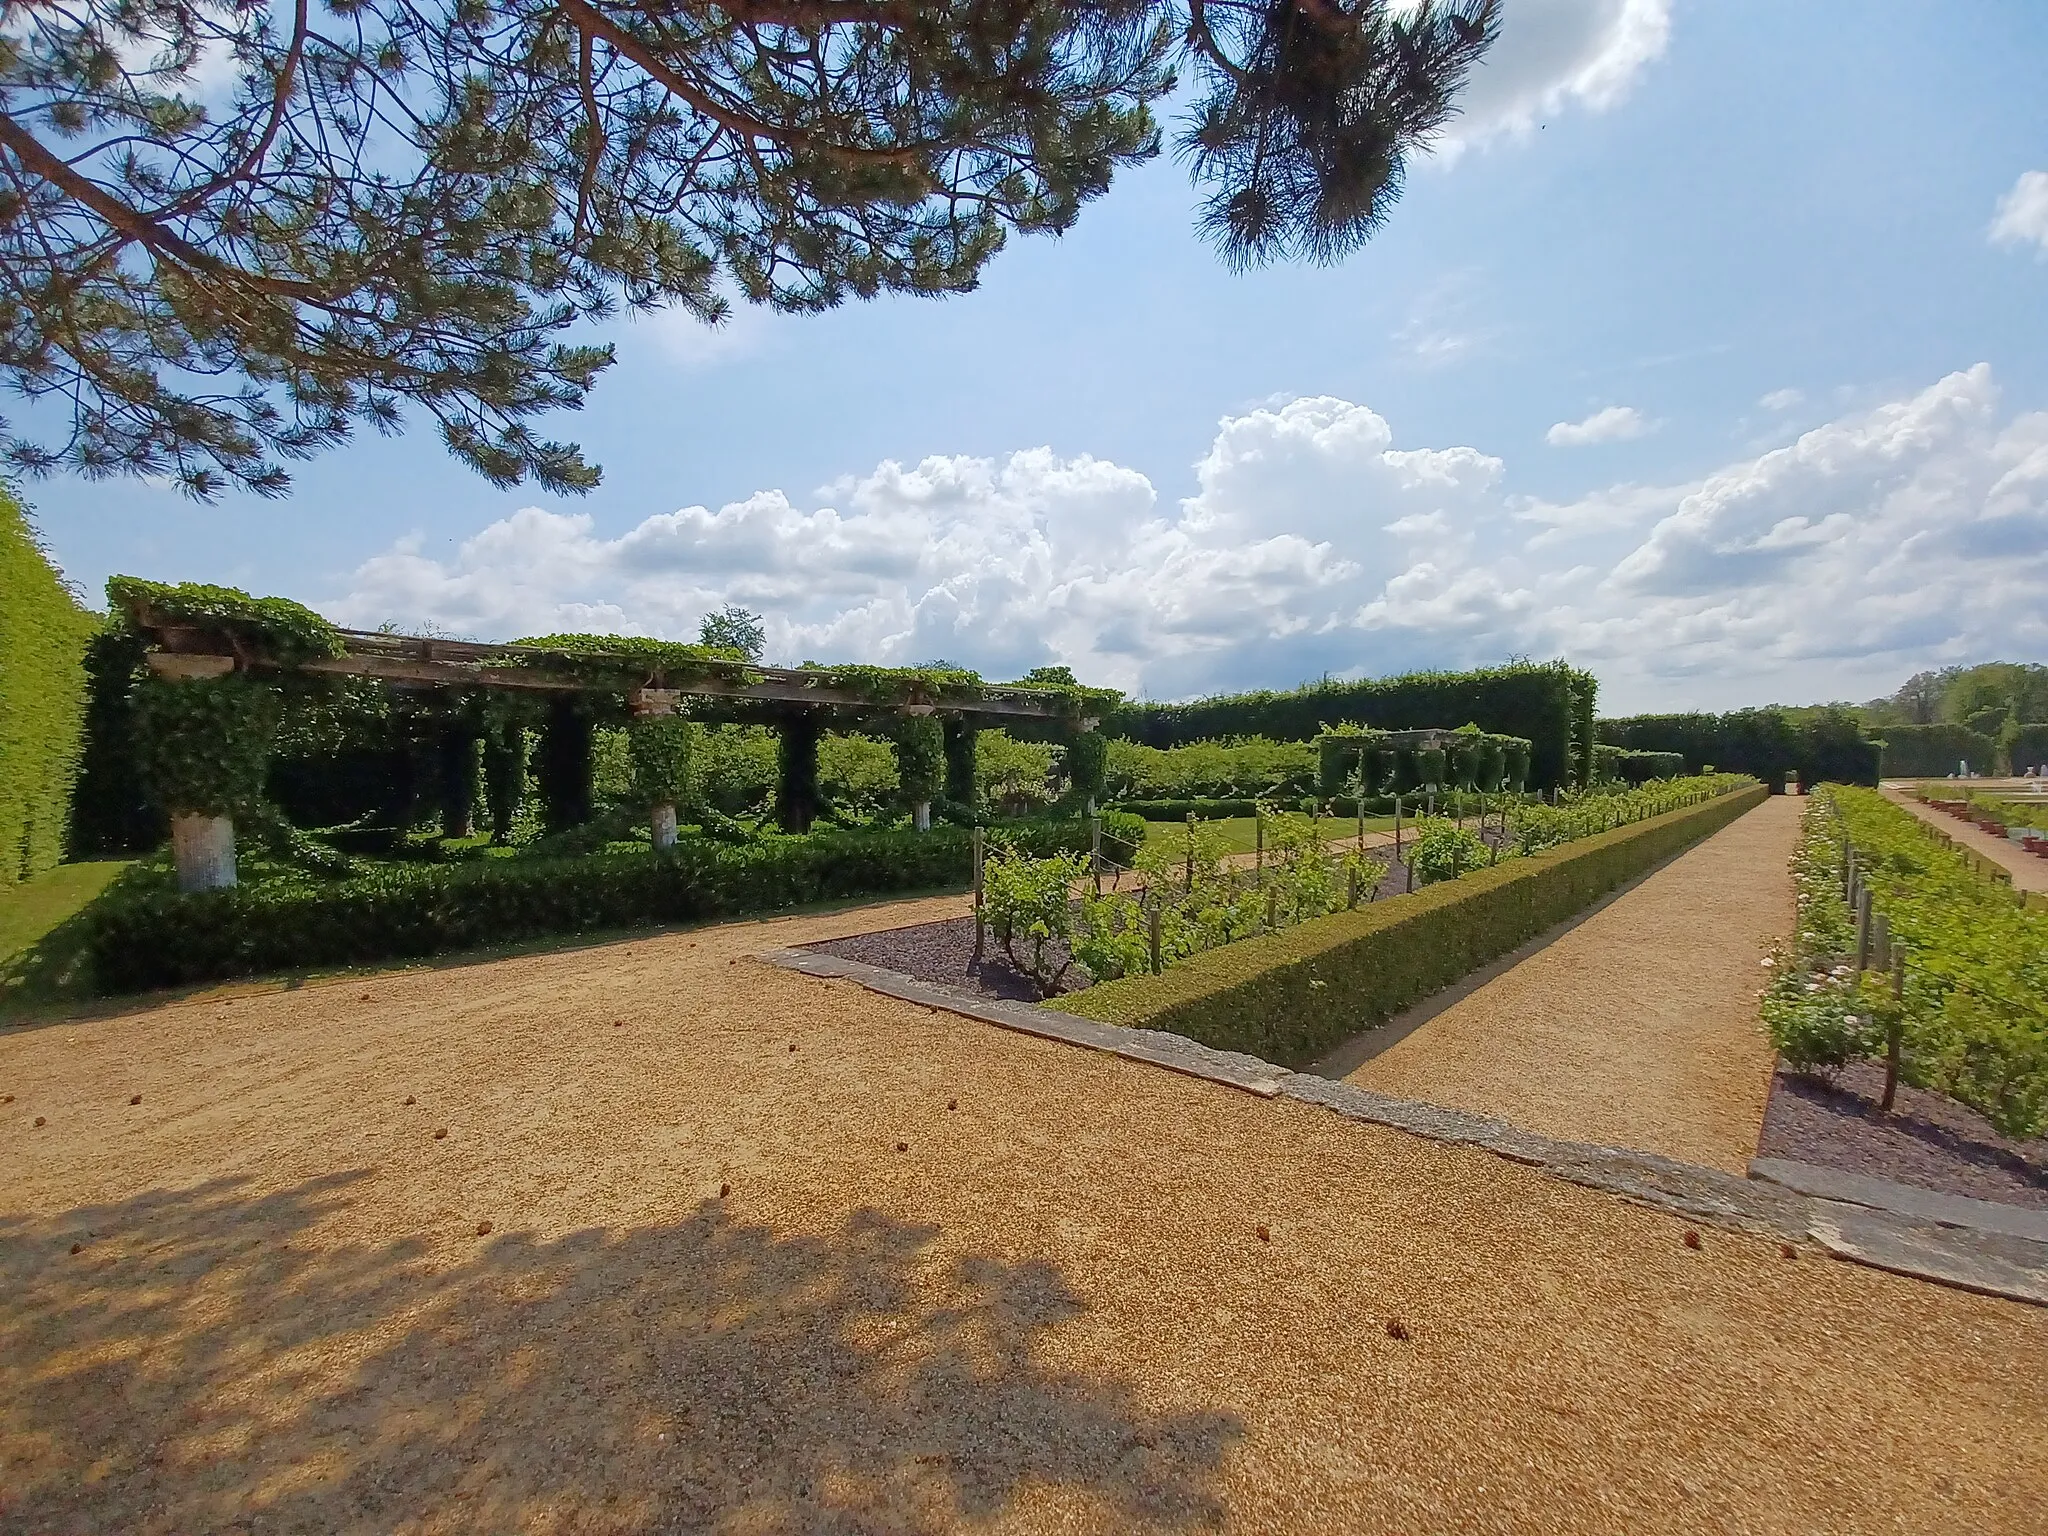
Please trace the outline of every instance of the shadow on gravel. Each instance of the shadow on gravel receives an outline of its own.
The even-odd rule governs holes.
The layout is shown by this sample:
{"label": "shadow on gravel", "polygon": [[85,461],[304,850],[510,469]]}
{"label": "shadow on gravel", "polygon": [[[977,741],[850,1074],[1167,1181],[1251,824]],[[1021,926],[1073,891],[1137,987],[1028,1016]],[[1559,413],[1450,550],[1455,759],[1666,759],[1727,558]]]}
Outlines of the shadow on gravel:
{"label": "shadow on gravel", "polygon": [[709,1202],[672,1225],[539,1241],[515,1233],[476,1238],[470,1217],[452,1264],[417,1236],[370,1247],[324,1247],[307,1229],[348,1200],[356,1171],[258,1197],[237,1180],[147,1195],[46,1220],[0,1217],[0,1462],[0,1527],[111,1531],[740,1529],[933,1532],[1000,1517],[1027,1493],[1079,1492],[1099,1520],[1122,1528],[1209,1525],[1222,1518],[1213,1478],[1243,1426],[1229,1414],[1156,1412],[1119,1379],[1051,1367],[1036,1357],[1042,1336],[1082,1306],[1051,1265],[971,1255],[941,1261],[930,1252],[938,1231],[862,1210],[831,1238],[784,1235]]}

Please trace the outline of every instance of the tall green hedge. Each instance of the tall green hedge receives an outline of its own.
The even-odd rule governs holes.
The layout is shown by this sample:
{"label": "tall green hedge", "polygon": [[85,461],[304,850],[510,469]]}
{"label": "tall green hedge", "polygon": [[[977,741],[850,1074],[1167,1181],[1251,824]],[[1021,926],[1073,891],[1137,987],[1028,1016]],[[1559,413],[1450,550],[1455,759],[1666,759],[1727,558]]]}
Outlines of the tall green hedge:
{"label": "tall green hedge", "polygon": [[72,790],[77,771],[85,694],[84,652],[97,621],[75,598],[45,554],[20,504],[0,487],[0,885],[9,885],[53,868],[64,856]]}
{"label": "tall green hedge", "polygon": [[2030,766],[2038,772],[2048,772],[2048,723],[2019,724],[2012,732],[2008,748],[2011,772],[2022,775]]}
{"label": "tall green hedge", "polygon": [[1728,712],[1646,715],[1598,721],[1597,731],[1600,742],[1639,752],[1673,752],[1682,756],[1687,771],[1697,773],[1709,767],[1752,775],[1776,790],[1795,771],[1805,783],[1835,782],[1874,785],[1879,775],[1879,743],[1865,738],[1858,720],[1845,711],[1833,709],[1789,711],[1775,707]]}
{"label": "tall green hedge", "polygon": [[1581,911],[1602,895],[1732,821],[1766,797],[1758,786],[1424,888],[1417,892],[1207,952],[1162,973],[1104,983],[1060,1000],[1061,1009],[1111,1023],[1174,1032],[1218,1048],[1246,1052],[1297,1068],[1318,1060],[1343,1041],[1383,1022]]}
{"label": "tall green hedge", "polygon": [[1943,776],[1956,772],[1960,761],[1967,761],[1975,773],[1992,773],[1998,753],[1995,739],[1958,722],[1922,725],[1893,725],[1880,728],[1883,744],[1881,774],[1890,777],[1916,777]]}
{"label": "tall green hedge", "polygon": [[1266,691],[1215,697],[1177,704],[1126,704],[1103,720],[1104,733],[1164,748],[1201,740],[1259,736],[1292,741],[1312,741],[1325,726],[1356,724],[1392,730],[1437,727],[1472,721],[1488,732],[1525,738],[1532,743],[1529,788],[1546,789],[1568,783],[1590,771],[1596,679],[1561,662],[1516,664],[1465,672],[1428,672],[1353,682],[1324,680],[1285,692]]}

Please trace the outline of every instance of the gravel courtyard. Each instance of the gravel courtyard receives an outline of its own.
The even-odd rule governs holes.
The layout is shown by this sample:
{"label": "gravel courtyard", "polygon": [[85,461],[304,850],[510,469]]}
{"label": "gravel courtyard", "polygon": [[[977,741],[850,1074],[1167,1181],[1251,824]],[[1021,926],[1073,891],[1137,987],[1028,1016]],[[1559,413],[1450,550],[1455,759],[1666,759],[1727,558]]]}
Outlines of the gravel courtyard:
{"label": "gravel courtyard", "polygon": [[1693,1251],[1682,1223],[1473,1151],[1448,1148],[769,968],[755,951],[963,911],[953,898],[646,938],[599,948],[180,1003],[0,1033],[0,1529],[32,1531],[1276,1531],[2027,1530],[2048,1484],[2048,1314],[1710,1230]]}

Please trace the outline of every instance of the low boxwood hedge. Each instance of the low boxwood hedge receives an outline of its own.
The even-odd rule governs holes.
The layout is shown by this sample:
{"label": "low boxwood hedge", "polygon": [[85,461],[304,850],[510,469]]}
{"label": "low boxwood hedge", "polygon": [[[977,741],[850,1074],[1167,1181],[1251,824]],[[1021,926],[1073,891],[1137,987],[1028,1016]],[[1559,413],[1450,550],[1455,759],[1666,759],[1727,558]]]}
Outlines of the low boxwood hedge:
{"label": "low boxwood hedge", "polygon": [[[453,864],[388,864],[335,880],[259,883],[191,894],[141,885],[115,888],[85,914],[94,985],[100,992],[123,992],[276,971],[375,963],[558,935],[709,920],[851,897],[965,885],[970,871],[969,829],[942,825],[922,834],[901,830],[833,832],[739,844],[692,837],[662,856],[649,851],[566,858],[495,859]],[[1086,850],[1090,838],[1085,820],[1027,822],[1000,830],[1033,854]]]}
{"label": "low boxwood hedge", "polygon": [[1173,1032],[1217,1048],[1242,1051],[1297,1069],[1319,1059],[1345,1040],[1388,1019],[1576,914],[1602,895],[1730,822],[1766,798],[1766,788],[1752,785],[1716,799],[1463,876],[1413,893],[1203,953],[1163,973],[1108,982],[1060,999],[1060,1009],[1104,1022]]}

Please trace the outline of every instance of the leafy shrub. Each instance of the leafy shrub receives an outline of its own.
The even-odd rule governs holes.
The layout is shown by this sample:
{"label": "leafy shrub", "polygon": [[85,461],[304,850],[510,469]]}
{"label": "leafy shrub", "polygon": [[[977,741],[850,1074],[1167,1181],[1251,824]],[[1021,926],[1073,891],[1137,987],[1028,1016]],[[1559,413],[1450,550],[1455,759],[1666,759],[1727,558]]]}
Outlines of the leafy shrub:
{"label": "leafy shrub", "polygon": [[1302,1066],[1584,909],[1594,899],[1730,822],[1765,798],[1764,788],[1753,785],[1530,857],[1510,860],[1406,896],[1349,910],[1195,956],[1159,976],[1128,976],[1061,999],[1062,1009],[1106,1022],[1172,1031],[1219,1048],[1246,1051],[1285,1065]]}
{"label": "leafy shrub", "polygon": [[1887,916],[1893,943],[1906,952],[1905,987],[1896,1007],[1904,1080],[1968,1103],[2007,1136],[2033,1136],[2048,1128],[2048,954],[2048,912],[2020,907],[2007,886],[1978,872],[1974,863],[1910,813],[1866,789],[1827,786],[1815,794],[1806,814],[1794,870],[1799,892],[1798,938],[1764,997],[1764,1019],[1773,1040],[1795,1066],[1829,1068],[1882,1049],[1889,997],[1879,977],[1857,977],[1850,963],[1856,940],[1841,883],[1851,850],[1870,892],[1873,911]]}
{"label": "leafy shrub", "polygon": [[628,729],[628,741],[632,789],[639,804],[646,807],[686,802],[689,792],[694,751],[701,728],[694,722],[677,715],[637,718]]}
{"label": "leafy shrub", "polygon": [[155,804],[169,812],[219,816],[245,812],[263,797],[268,755],[282,708],[277,689],[233,672],[222,677],[169,682],[146,677],[136,686],[135,713],[142,778]]}
{"label": "leafy shrub", "polygon": [[1048,803],[1053,797],[1051,781],[1057,755],[1055,747],[1049,743],[1021,740],[1000,729],[982,729],[975,734],[975,779],[978,798],[1007,816],[1023,814]]}
{"label": "leafy shrub", "polygon": [[1314,786],[1318,757],[1313,744],[1252,738],[1226,741],[1200,741],[1164,750],[1124,739],[1108,742],[1104,786],[1114,797],[1162,800],[1232,799],[1245,801],[1285,794],[1303,794]]}
{"label": "leafy shrub", "polygon": [[1419,887],[1447,880],[1453,880],[1472,870],[1484,867],[1492,861],[1492,850],[1476,832],[1444,818],[1426,818],[1417,821],[1415,841],[1407,853],[1407,860]]}
{"label": "leafy shrub", "polygon": [[[1086,855],[1059,854],[1036,859],[1000,842],[985,860],[983,870],[983,910],[991,932],[1017,970],[1031,979],[1043,997],[1054,996],[1071,962],[1071,954],[1055,966],[1046,950],[1055,941],[1064,948],[1072,933],[1072,887],[1089,872]],[[1018,943],[1025,945],[1025,955],[1019,956]]]}
{"label": "leafy shrub", "polygon": [[[798,838],[767,834],[740,843],[688,836],[665,858],[641,848],[572,858],[512,856],[453,863],[362,866],[345,878],[331,879],[254,856],[244,864],[240,886],[182,896],[171,887],[168,861],[160,858],[123,879],[82,915],[97,988],[112,993],[280,970],[366,964],[558,935],[707,920],[843,898],[964,885],[970,862],[968,829],[938,826],[923,835],[906,830],[821,832]],[[1072,819],[1025,823],[1005,830],[1014,847],[1039,855],[1086,850],[1088,824]]]}

